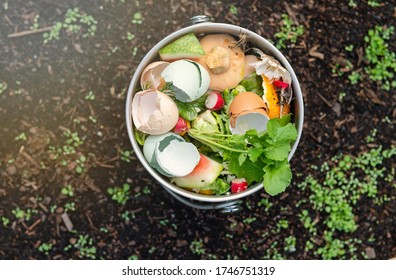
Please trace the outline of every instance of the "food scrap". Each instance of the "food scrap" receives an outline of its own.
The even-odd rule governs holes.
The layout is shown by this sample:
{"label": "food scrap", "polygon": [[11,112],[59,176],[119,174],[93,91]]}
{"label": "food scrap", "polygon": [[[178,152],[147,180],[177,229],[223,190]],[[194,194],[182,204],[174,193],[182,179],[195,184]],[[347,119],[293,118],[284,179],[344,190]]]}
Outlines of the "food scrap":
{"label": "food scrap", "polygon": [[187,190],[207,195],[220,195],[243,192],[255,183],[262,182],[266,192],[271,195],[276,195],[284,191],[291,182],[291,174],[288,158],[292,143],[297,137],[297,130],[291,120],[292,82],[290,74],[277,60],[257,48],[242,46],[239,41],[229,34],[211,34],[198,37],[193,33],[188,33],[162,48],[159,52],[160,60],[147,65],[143,71],[140,80],[142,90],[134,94],[132,105],[132,118],[136,130],[145,135],[139,143],[143,146],[143,153],[149,165],[176,185]]}

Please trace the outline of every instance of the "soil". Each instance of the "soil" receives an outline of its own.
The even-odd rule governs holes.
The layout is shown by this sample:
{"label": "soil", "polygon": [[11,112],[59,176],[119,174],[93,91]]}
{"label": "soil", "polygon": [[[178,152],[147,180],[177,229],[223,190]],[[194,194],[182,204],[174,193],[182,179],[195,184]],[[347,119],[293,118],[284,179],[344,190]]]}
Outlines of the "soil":
{"label": "soil", "polygon": [[[394,135],[396,95],[394,90],[385,90],[367,77],[353,86],[347,76],[354,71],[362,74],[367,63],[364,59],[365,35],[375,26],[396,26],[396,1],[385,1],[378,7],[369,6],[367,1],[353,1],[357,7],[351,7],[347,1],[152,1],[59,1],[39,0],[35,1],[2,1],[0,8],[0,81],[5,89],[0,92],[0,259],[79,259],[83,258],[110,259],[259,259],[264,258],[315,259],[322,257],[314,250],[305,250],[305,244],[311,237],[299,219],[300,207],[295,207],[309,198],[309,192],[296,188],[309,174],[318,179],[323,177],[319,169],[313,168],[341,153],[356,156],[381,145],[386,148],[396,145]],[[174,199],[151,177],[132,152],[130,156],[124,152],[132,150],[127,133],[124,114],[126,93],[131,78],[142,57],[161,39],[179,28],[189,25],[189,17],[200,14],[210,14],[216,21],[242,26],[276,42],[274,35],[281,27],[281,17],[284,13],[305,29],[302,36],[282,50],[292,65],[301,85],[305,104],[304,132],[297,152],[291,162],[294,176],[292,184],[282,196],[270,197],[262,191],[243,199],[240,212],[224,213],[218,210],[198,210],[185,205]],[[353,208],[358,229],[352,233],[336,232],[340,240],[357,239],[356,252],[347,252],[342,258],[363,258],[386,259],[396,256],[395,182],[380,184],[377,196],[387,194],[390,200],[379,205],[364,197]],[[64,22],[66,11],[77,7],[81,13],[91,15],[97,22],[96,35],[90,36],[85,24],[75,32],[62,29],[58,38],[44,43],[43,33],[57,22]],[[125,205],[113,200],[107,189],[122,186],[127,183],[130,187]],[[324,242],[325,225],[319,222],[316,249]],[[286,240],[290,235],[296,238],[295,250],[285,251]],[[386,172],[394,174],[395,162],[388,160],[384,165]],[[389,40],[389,50],[396,52],[396,38],[394,33]],[[264,197],[273,205],[268,211],[260,203]],[[377,128],[374,142],[368,143],[365,138]],[[279,220],[288,220],[288,226],[278,231]],[[321,212],[316,212],[316,220],[326,219]],[[61,190],[71,185],[72,193]],[[353,45],[353,51],[345,51],[348,45]],[[341,91],[346,93],[343,99],[338,98]],[[33,28],[35,17],[40,26]],[[345,67],[349,60],[353,67]]]}

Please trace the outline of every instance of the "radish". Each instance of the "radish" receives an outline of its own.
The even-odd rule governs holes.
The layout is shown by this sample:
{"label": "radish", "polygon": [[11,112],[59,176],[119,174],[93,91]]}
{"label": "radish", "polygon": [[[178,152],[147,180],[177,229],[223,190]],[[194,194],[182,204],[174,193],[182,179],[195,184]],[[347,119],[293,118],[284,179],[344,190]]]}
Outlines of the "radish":
{"label": "radish", "polygon": [[286,83],[280,80],[274,80],[273,83],[276,87],[284,89],[288,88],[289,84]]}
{"label": "radish", "polygon": [[231,192],[234,193],[238,193],[246,190],[248,185],[246,179],[244,178],[239,178],[232,180],[231,185]]}
{"label": "radish", "polygon": [[176,124],[176,125],[172,131],[182,136],[187,132],[190,127],[190,123],[181,117],[180,116]]}
{"label": "radish", "polygon": [[208,109],[216,111],[222,109],[224,106],[224,99],[220,93],[216,91],[212,91],[208,93],[208,96],[205,101],[205,105]]}

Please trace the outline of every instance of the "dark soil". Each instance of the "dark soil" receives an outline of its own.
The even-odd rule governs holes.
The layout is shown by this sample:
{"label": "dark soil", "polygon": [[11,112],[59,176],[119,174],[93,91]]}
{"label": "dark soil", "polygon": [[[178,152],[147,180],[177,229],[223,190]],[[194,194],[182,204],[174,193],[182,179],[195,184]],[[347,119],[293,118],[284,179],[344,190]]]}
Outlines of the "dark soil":
{"label": "dark soil", "polygon": [[[313,239],[298,218],[310,192],[296,188],[309,174],[316,178],[324,178],[318,169],[313,168],[341,153],[356,156],[380,145],[387,149],[395,144],[394,123],[396,99],[394,90],[385,90],[367,77],[353,86],[347,77],[353,70],[363,74],[366,63],[363,56],[365,46],[364,37],[375,26],[396,26],[396,1],[386,1],[378,7],[370,7],[366,1],[355,0],[357,7],[351,7],[347,1],[139,1],[59,1],[39,0],[35,1],[2,1],[0,8],[0,81],[6,89],[0,93],[0,259],[77,259],[81,258],[126,259],[130,258],[149,259],[255,259],[266,258],[313,259],[321,258],[316,249],[323,245],[325,228],[322,223],[318,223],[314,250],[304,250],[306,241]],[[274,34],[280,30],[283,12],[305,28],[304,34],[282,51],[291,63],[302,87],[305,105],[304,133],[297,152],[291,162],[294,175],[293,182],[283,196],[269,197],[262,191],[243,200],[241,211],[227,215],[216,210],[203,211],[186,206],[174,199],[152,179],[135,157],[122,157],[122,151],[131,151],[124,118],[126,91],[136,67],[148,50],[164,37],[179,28],[188,25],[191,15],[210,14],[216,21],[240,25],[274,41]],[[347,252],[342,258],[367,258],[386,259],[396,256],[395,181],[380,184],[377,196],[386,194],[391,200],[378,205],[365,197],[353,208],[358,229],[352,233],[336,232],[340,240],[357,239],[356,252]],[[44,43],[41,30],[63,20],[68,8],[76,8],[98,20],[95,36],[87,36],[86,26],[75,33],[62,29],[57,39]],[[124,206],[113,200],[107,190],[126,183],[132,186]],[[285,251],[285,237],[296,236],[296,250]],[[388,160],[384,165],[386,172],[395,175],[395,161]],[[64,146],[73,146],[76,152],[65,155],[56,151]],[[367,143],[366,138],[374,128],[378,129],[373,143]],[[68,144],[67,130],[78,134],[78,139]],[[22,33],[31,29],[38,14],[39,27],[31,34]],[[396,52],[394,33],[389,40],[389,50]],[[259,202],[266,197],[272,205],[268,211]],[[278,230],[279,220],[288,220],[288,227]],[[69,184],[73,190],[72,196],[60,191]],[[136,12],[140,12],[142,24],[132,22]],[[324,220],[323,214],[316,212],[317,221]],[[354,45],[353,51],[346,51],[345,46]],[[342,92],[347,93],[341,102],[338,95]],[[89,242],[84,245],[78,240],[84,237]],[[23,217],[17,216],[18,208],[25,213]],[[42,244],[53,245],[46,252]],[[348,59],[353,68],[344,67]],[[333,71],[341,68],[341,74]]]}

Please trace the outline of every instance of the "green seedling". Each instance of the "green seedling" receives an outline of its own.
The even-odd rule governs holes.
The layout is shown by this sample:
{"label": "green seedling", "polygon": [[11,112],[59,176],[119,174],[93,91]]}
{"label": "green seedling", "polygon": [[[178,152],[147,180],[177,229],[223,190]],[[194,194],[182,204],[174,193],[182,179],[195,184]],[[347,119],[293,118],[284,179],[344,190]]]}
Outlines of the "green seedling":
{"label": "green seedling", "polygon": [[130,186],[128,183],[124,183],[122,187],[120,187],[108,188],[107,191],[111,196],[112,199],[122,205],[124,205],[127,201],[129,199],[130,193]]}
{"label": "green seedling", "polygon": [[275,34],[275,36],[278,40],[277,39],[276,47],[280,49],[286,47],[286,42],[289,41],[294,44],[297,42],[298,37],[302,35],[304,32],[304,27],[301,25],[295,25],[295,23],[291,20],[287,14],[282,14],[282,23],[281,30]]}
{"label": "green seedling", "polygon": [[189,247],[192,253],[197,255],[201,255],[205,254],[206,250],[205,251],[204,245],[202,239],[198,239],[200,240],[193,240],[190,245],[190,247]]}
{"label": "green seedling", "polygon": [[72,197],[74,195],[73,188],[71,185],[67,185],[67,186],[61,189],[61,193],[68,196]]}

